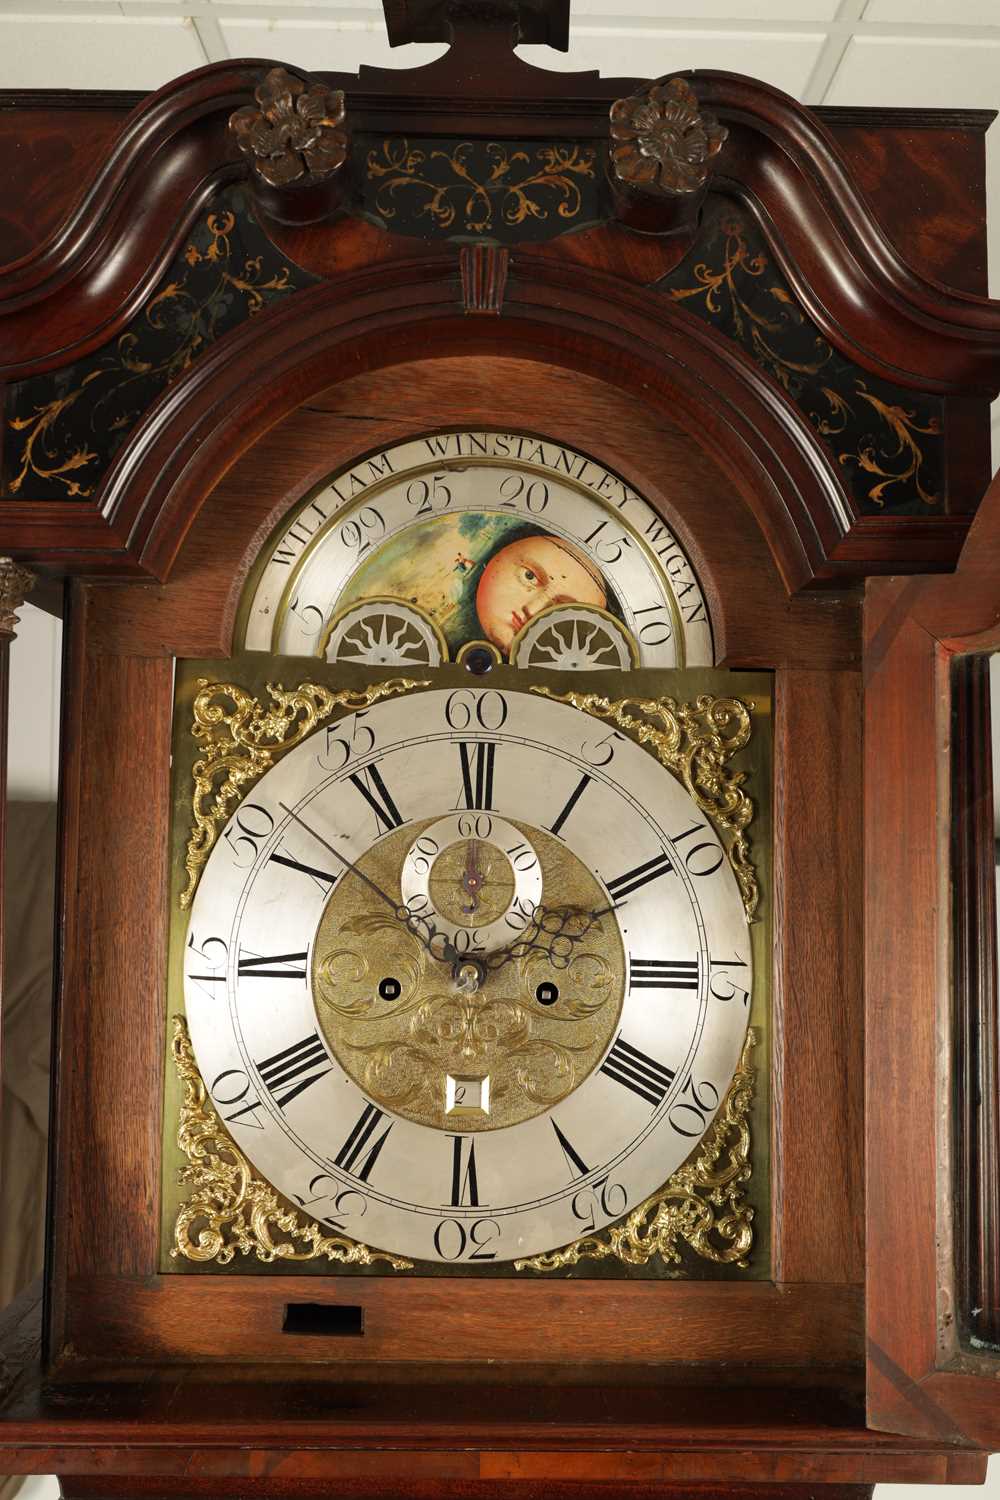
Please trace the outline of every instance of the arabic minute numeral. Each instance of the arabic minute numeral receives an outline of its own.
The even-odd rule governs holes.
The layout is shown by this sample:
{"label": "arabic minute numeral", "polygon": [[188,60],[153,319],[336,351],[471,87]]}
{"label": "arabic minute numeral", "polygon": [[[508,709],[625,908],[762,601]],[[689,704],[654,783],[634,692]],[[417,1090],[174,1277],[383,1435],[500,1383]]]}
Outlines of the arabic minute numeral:
{"label": "arabic minute numeral", "polygon": [[[707,877],[717,872],[725,858],[724,851],[714,839],[709,838],[681,850],[685,866],[689,874],[696,877]],[[707,824],[695,822],[687,829],[670,838],[674,848],[699,832],[707,832]]]}
{"label": "arabic minute numeral", "polygon": [[722,959],[712,959],[709,986],[711,996],[722,1003],[726,1003],[738,997],[746,1008],[749,1004],[750,996],[750,988],[738,983],[727,973],[716,974],[715,969],[726,970],[732,968],[747,969],[747,962],[737,957],[728,960]]}
{"label": "arabic minute numeral", "polygon": [[693,1077],[688,1077],[680,1098],[670,1109],[668,1117],[672,1128],[683,1137],[694,1140],[704,1133],[710,1118],[718,1106],[721,1098],[719,1091],[711,1081],[704,1081],[696,1086]]}
{"label": "arabic minute numeral", "polygon": [[610,1181],[610,1174],[575,1192],[571,1201],[571,1210],[574,1217],[589,1231],[596,1230],[598,1213],[606,1221],[620,1218],[628,1207],[628,1194],[622,1184]]}
{"label": "arabic minute numeral", "polygon": [[449,728],[460,733],[475,725],[487,732],[496,733],[503,727],[508,716],[508,703],[501,692],[491,689],[478,692],[471,689],[458,689],[450,694],[445,705],[445,719]]}
{"label": "arabic minute numeral", "polygon": [[443,1219],[436,1227],[433,1238],[436,1252],[442,1260],[455,1261],[464,1258],[471,1260],[491,1260],[496,1258],[496,1251],[487,1248],[501,1238],[501,1226],[493,1219],[475,1220],[467,1230],[461,1219]]}
{"label": "arabic minute numeral", "polygon": [[[227,1125],[236,1124],[261,1130],[265,1127],[257,1118],[256,1112],[265,1107],[258,1097],[248,1074],[240,1069],[226,1069],[218,1075],[209,1088],[210,1097],[219,1109],[221,1117]],[[225,1112],[233,1106],[239,1106],[230,1113]],[[248,1097],[253,1092],[254,1098]]]}
{"label": "arabic minute numeral", "polygon": [[357,759],[370,753],[375,748],[376,738],[371,726],[361,722],[369,712],[367,709],[358,711],[336,725],[326,726],[323,749],[317,753],[317,762],[322,770],[334,773],[342,771],[352,759]]}
{"label": "arabic minute numeral", "polygon": [[209,985],[216,985],[225,981],[229,950],[224,940],[218,937],[211,936],[198,943],[192,931],[186,947],[194,956],[193,967],[206,972],[187,972],[187,978],[190,982],[198,985],[210,998],[214,998],[216,991],[206,988]]}
{"label": "arabic minute numeral", "polygon": [[225,829],[223,838],[232,851],[235,863],[241,868],[249,868],[259,856],[261,842],[273,832],[275,821],[273,816],[265,807],[255,803],[245,803],[235,815],[230,826]]}
{"label": "arabic minute numeral", "polygon": [[624,737],[619,731],[615,730],[598,739],[588,739],[582,743],[580,753],[583,760],[595,767],[603,767],[609,764],[614,757],[617,741],[623,741]]}
{"label": "arabic minute numeral", "polygon": [[[347,1233],[348,1227],[343,1221],[352,1217],[363,1217],[367,1211],[368,1201],[363,1193],[353,1188],[342,1188],[338,1180],[327,1173],[319,1173],[312,1177],[307,1187],[308,1197],[294,1192],[291,1197],[302,1207],[309,1210],[313,1218],[341,1233]],[[331,1188],[324,1190],[320,1184],[329,1184]],[[319,1204],[328,1205],[322,1212]]]}

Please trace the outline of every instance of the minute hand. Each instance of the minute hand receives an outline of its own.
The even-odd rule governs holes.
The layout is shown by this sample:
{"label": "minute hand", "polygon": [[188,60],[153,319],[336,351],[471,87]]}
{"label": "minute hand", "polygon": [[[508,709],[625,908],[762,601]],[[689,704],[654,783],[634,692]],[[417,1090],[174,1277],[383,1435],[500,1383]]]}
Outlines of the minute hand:
{"label": "minute hand", "polygon": [[406,926],[433,958],[453,966],[460,961],[460,954],[444,933],[439,931],[429,920],[414,913],[404,904],[398,902],[353,862],[348,859],[315,829],[283,803],[278,803],[279,808],[290,818],[305,830],[333,856],[343,866],[369,887],[391,910],[397,921]]}

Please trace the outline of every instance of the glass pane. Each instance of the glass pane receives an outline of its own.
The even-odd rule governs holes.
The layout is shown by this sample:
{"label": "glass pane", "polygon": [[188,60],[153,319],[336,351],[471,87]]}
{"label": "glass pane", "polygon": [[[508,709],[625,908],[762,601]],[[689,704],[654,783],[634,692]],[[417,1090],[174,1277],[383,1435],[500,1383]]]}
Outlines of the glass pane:
{"label": "glass pane", "polygon": [[952,760],[953,961],[954,969],[953,1056],[953,1172],[956,1272],[962,1334],[969,1344],[1000,1346],[1000,1088],[998,1084],[998,847],[1000,804],[993,789],[1000,786],[1000,656],[972,655],[956,659],[953,671]]}

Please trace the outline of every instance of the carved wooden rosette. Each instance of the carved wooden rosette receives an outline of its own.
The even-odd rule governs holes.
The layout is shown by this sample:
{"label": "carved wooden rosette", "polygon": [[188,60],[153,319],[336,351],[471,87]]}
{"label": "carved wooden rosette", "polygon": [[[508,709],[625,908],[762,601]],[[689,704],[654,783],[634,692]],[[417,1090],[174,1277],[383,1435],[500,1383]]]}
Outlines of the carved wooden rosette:
{"label": "carved wooden rosette", "polygon": [[618,217],[630,227],[648,232],[677,233],[694,227],[707,187],[713,162],[730,133],[710,112],[701,110],[693,88],[684,78],[675,77],[650,84],[645,90],[615,102],[611,108],[609,175],[616,193]]}
{"label": "carved wooden rosette", "polygon": [[243,106],[230,116],[229,127],[239,149],[250,163],[250,180],[261,209],[273,219],[290,224],[308,224],[327,217],[342,203],[346,183],[349,142],[344,93],[316,81],[308,83],[278,65],[269,70],[255,91],[256,105]]}

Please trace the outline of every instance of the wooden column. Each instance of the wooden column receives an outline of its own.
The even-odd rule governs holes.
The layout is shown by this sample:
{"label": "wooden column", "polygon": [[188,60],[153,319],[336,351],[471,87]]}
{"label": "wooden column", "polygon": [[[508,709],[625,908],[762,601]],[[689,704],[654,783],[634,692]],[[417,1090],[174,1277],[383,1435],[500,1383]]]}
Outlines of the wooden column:
{"label": "wooden column", "polygon": [[[4,994],[5,934],[3,893],[5,889],[5,846],[7,791],[7,756],[9,700],[9,668],[10,646],[16,634],[18,613],[35,582],[35,575],[9,557],[0,557],[0,1021]],[[2,1028],[0,1028],[0,1076],[2,1076]]]}

